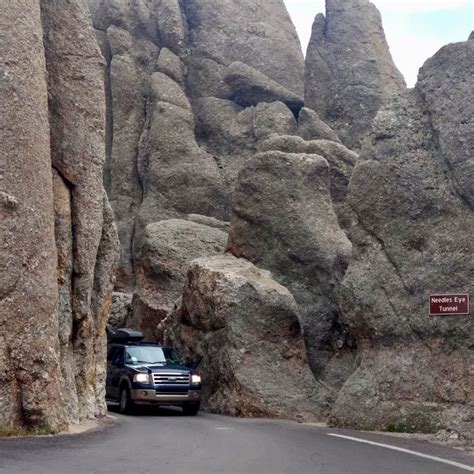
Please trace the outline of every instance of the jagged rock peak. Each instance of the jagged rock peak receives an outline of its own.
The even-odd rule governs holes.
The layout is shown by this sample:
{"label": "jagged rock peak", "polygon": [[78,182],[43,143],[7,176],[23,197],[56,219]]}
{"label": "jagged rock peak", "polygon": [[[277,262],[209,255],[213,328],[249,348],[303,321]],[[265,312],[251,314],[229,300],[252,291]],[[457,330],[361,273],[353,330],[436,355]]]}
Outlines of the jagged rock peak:
{"label": "jagged rock peak", "polygon": [[391,94],[401,92],[405,87],[404,79],[393,63],[383,29],[381,15],[375,6],[367,0],[326,0],[326,16],[318,14],[315,19],[306,58],[305,85],[305,106],[317,111],[323,120],[329,123],[339,135],[344,144],[352,148],[360,148],[361,142],[370,130],[370,124],[380,107]]}
{"label": "jagged rock peak", "polygon": [[[210,60],[218,68],[236,61],[244,63],[277,82],[297,95],[303,95],[304,60],[299,40],[294,26],[287,11],[283,0],[242,0],[238,2],[231,0],[188,0],[182,3],[189,30],[189,41],[193,56],[201,61]],[[191,68],[191,78],[194,73]]]}
{"label": "jagged rock peak", "polygon": [[474,146],[474,42],[466,41],[445,46],[422,67],[416,87],[395,98],[380,110],[373,123],[373,131],[366,142],[350,182],[348,200],[360,223],[352,232],[353,256],[339,292],[343,318],[359,346],[360,365],[343,387],[333,412],[333,422],[365,429],[385,429],[392,425],[405,426],[418,431],[435,431],[441,428],[455,429],[472,442],[474,431],[471,369],[473,365],[474,323],[472,316],[429,317],[428,302],[431,293],[474,293],[472,256],[474,252],[473,229],[474,164],[472,159]]}

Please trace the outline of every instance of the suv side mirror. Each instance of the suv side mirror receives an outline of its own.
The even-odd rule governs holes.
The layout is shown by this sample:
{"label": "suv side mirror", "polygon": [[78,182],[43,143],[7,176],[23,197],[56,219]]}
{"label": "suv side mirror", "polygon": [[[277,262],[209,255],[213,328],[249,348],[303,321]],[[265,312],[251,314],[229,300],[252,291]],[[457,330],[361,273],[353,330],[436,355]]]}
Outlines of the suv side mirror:
{"label": "suv side mirror", "polygon": [[195,363],[190,359],[186,359],[184,364],[186,367],[194,370],[198,368],[201,363],[203,359],[202,357],[197,363]]}

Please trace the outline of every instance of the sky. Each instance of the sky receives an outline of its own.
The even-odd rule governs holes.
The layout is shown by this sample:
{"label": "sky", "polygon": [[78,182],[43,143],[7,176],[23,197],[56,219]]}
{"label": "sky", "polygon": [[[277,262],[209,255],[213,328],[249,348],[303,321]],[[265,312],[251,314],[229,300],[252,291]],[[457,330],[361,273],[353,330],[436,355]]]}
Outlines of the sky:
{"label": "sky", "polygon": [[[465,41],[474,29],[474,0],[372,0],[382,14],[384,28],[393,58],[397,66],[405,77],[409,87],[414,86],[419,69],[428,58],[432,56],[444,45],[452,42]],[[316,14],[325,12],[324,0],[284,0],[288,10],[298,31],[304,52],[309,41],[312,23]]]}

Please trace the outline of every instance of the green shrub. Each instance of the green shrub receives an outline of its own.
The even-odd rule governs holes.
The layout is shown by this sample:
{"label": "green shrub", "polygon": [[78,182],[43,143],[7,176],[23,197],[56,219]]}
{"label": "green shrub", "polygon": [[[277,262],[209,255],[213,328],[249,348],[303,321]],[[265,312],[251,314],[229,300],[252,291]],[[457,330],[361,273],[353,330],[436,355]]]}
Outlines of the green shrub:
{"label": "green shrub", "polygon": [[54,429],[48,426],[28,427],[10,427],[0,426],[0,437],[7,437],[30,436],[44,436],[57,434],[57,430]]}

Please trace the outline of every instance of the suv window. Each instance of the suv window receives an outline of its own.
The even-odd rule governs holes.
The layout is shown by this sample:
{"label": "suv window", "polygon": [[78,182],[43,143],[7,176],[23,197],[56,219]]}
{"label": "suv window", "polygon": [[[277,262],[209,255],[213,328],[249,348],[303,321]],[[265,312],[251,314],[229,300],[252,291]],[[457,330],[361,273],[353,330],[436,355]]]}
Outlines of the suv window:
{"label": "suv window", "polygon": [[173,350],[155,346],[138,346],[134,347],[127,347],[125,355],[125,363],[131,365],[154,364],[165,364],[169,363],[175,365],[181,365],[182,363],[181,357]]}
{"label": "suv window", "polygon": [[124,348],[122,347],[118,347],[116,352],[113,357],[112,361],[112,365],[118,366],[123,364],[123,360]]}
{"label": "suv window", "polygon": [[107,361],[109,364],[112,360],[118,348],[117,346],[113,346],[108,349],[107,357]]}

